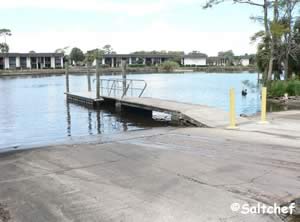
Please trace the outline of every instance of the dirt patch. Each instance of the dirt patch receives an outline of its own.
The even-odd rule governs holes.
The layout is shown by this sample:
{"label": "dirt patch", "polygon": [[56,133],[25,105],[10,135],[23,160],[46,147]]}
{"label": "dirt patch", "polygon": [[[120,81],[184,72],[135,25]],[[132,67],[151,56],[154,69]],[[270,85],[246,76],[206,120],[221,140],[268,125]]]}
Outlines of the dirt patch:
{"label": "dirt patch", "polygon": [[6,208],[8,207],[0,203],[0,222],[9,222],[11,218],[10,213]]}

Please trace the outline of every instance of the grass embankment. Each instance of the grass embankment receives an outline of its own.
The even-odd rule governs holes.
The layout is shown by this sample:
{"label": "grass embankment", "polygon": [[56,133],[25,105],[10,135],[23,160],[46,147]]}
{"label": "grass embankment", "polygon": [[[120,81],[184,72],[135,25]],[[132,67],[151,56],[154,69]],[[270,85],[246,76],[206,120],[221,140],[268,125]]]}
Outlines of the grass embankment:
{"label": "grass embankment", "polygon": [[273,81],[267,84],[268,90],[268,94],[269,96],[274,98],[277,97],[283,97],[287,92],[288,96],[300,96],[300,80],[290,80],[288,81]]}

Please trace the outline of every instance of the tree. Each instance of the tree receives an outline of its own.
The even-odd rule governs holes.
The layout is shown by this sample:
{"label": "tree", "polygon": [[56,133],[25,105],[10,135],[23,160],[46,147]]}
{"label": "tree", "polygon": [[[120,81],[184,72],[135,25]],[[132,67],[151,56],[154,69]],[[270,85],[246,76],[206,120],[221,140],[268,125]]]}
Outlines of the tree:
{"label": "tree", "polygon": [[0,51],[3,53],[8,53],[9,51],[9,46],[6,41],[6,37],[9,36],[13,35],[11,34],[11,30],[7,29],[3,28],[5,29],[0,29],[0,36],[3,36],[4,38],[4,43],[0,43]]}
{"label": "tree", "polygon": [[90,65],[96,60],[94,59],[98,59],[102,58],[105,53],[105,51],[101,49],[94,49],[86,52],[84,61],[88,66],[92,66]]}
{"label": "tree", "polygon": [[4,43],[0,43],[0,52],[3,53],[8,53],[9,52],[9,48],[8,44]]}
{"label": "tree", "polygon": [[206,4],[205,4],[203,8],[209,8],[224,2],[230,2],[242,4],[246,4],[250,6],[252,6],[259,7],[263,9],[263,14],[264,32],[265,36],[264,40],[265,42],[264,46],[266,50],[270,50],[269,57],[269,61],[268,68],[265,69],[265,73],[264,77],[270,80],[271,80],[272,76],[273,60],[274,60],[273,55],[274,48],[274,44],[271,44],[272,40],[270,27],[269,20],[269,9],[272,5],[274,1],[268,0],[208,0]]}
{"label": "tree", "polygon": [[234,54],[232,50],[227,50],[229,51],[222,51],[218,53],[218,56],[221,57],[230,58],[234,57]]}
{"label": "tree", "polygon": [[286,1],[280,1],[280,2],[285,13],[283,15],[282,22],[284,26],[285,24],[285,28],[283,36],[283,44],[285,45],[284,49],[284,60],[283,58],[284,68],[285,78],[286,80],[289,76],[290,72],[289,67],[290,67],[289,63],[291,59],[296,59],[296,55],[299,50],[299,44],[296,44],[296,40],[295,38],[297,29],[293,28],[294,27],[292,26],[297,27],[297,23],[294,23],[293,19],[293,14],[296,7],[300,2],[299,0],[288,0]]}
{"label": "tree", "polygon": [[82,50],[76,47],[74,47],[71,51],[70,56],[70,60],[75,62],[76,66],[78,63],[78,62],[82,62],[85,58],[84,54],[83,54]]}
{"label": "tree", "polygon": [[6,36],[11,36],[12,34],[10,29],[9,29],[3,28],[5,29],[0,29],[0,36],[3,36],[4,37],[4,41],[6,44]]}
{"label": "tree", "polygon": [[103,46],[102,50],[103,50],[105,54],[116,54],[116,53],[113,49],[111,45],[107,44],[108,45]]}
{"label": "tree", "polygon": [[55,50],[55,53],[61,53],[66,54],[66,52],[69,48],[69,46],[67,46],[63,48],[59,48]]}

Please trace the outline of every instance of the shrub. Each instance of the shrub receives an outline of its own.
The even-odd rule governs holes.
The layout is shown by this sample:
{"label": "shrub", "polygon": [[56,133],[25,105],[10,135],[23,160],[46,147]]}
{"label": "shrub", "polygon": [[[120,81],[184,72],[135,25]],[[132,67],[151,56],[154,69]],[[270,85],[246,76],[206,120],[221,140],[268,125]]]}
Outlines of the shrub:
{"label": "shrub", "polygon": [[273,81],[267,84],[268,88],[268,94],[272,97],[279,97],[284,96],[285,92],[286,93],[290,96],[300,96],[300,81],[298,80],[292,80],[288,81]]}
{"label": "shrub", "polygon": [[287,92],[289,96],[299,96],[300,94],[300,81],[297,81],[296,80],[288,82],[287,88],[286,91]]}
{"label": "shrub", "polygon": [[274,97],[279,97],[284,96],[284,95],[286,92],[287,87],[287,83],[284,81],[275,81],[268,83],[268,92],[269,96]]}
{"label": "shrub", "polygon": [[178,68],[179,68],[179,64],[177,62],[171,61],[166,61],[162,63],[161,66],[162,69],[167,72],[171,72]]}

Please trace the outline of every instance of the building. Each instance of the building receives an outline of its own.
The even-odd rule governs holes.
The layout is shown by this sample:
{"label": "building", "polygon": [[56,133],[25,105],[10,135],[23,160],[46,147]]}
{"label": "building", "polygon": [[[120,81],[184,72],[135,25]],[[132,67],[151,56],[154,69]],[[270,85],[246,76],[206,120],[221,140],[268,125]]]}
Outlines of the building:
{"label": "building", "polygon": [[210,66],[225,66],[227,63],[228,65],[229,59],[221,57],[208,57],[207,61],[207,65]]}
{"label": "building", "polygon": [[100,62],[100,64],[109,66],[110,67],[120,67],[121,63],[121,61],[126,61],[128,65],[138,65],[153,66],[158,65],[168,60],[172,60],[176,57],[174,55],[164,54],[107,54],[109,55],[104,55]]}
{"label": "building", "polygon": [[251,57],[249,56],[242,56],[240,59],[240,64],[243,66],[249,66],[251,63]]}
{"label": "building", "polygon": [[202,53],[191,53],[183,56],[181,64],[185,66],[206,66],[207,64],[207,55]]}
{"label": "building", "polygon": [[[206,63],[207,55],[201,53],[193,54],[186,54],[188,55],[182,54],[154,54],[148,53],[144,54],[138,53],[134,53],[130,54],[110,54],[104,55],[102,59],[100,61],[100,65],[105,65],[111,67],[120,67],[121,63],[121,61],[126,61],[128,65],[139,65],[152,66],[159,65],[166,61],[170,60],[174,60],[179,62],[181,65],[198,66],[206,66]],[[95,62],[92,64],[95,65]]]}
{"label": "building", "polygon": [[235,56],[231,58],[225,57],[219,57],[221,56],[213,57],[208,57],[207,61],[207,65],[210,66],[244,66],[244,67],[254,64],[255,56],[256,55],[246,55],[242,56]]}
{"label": "building", "polygon": [[0,53],[0,70],[17,69],[59,69],[64,67],[64,54],[62,53]]}

